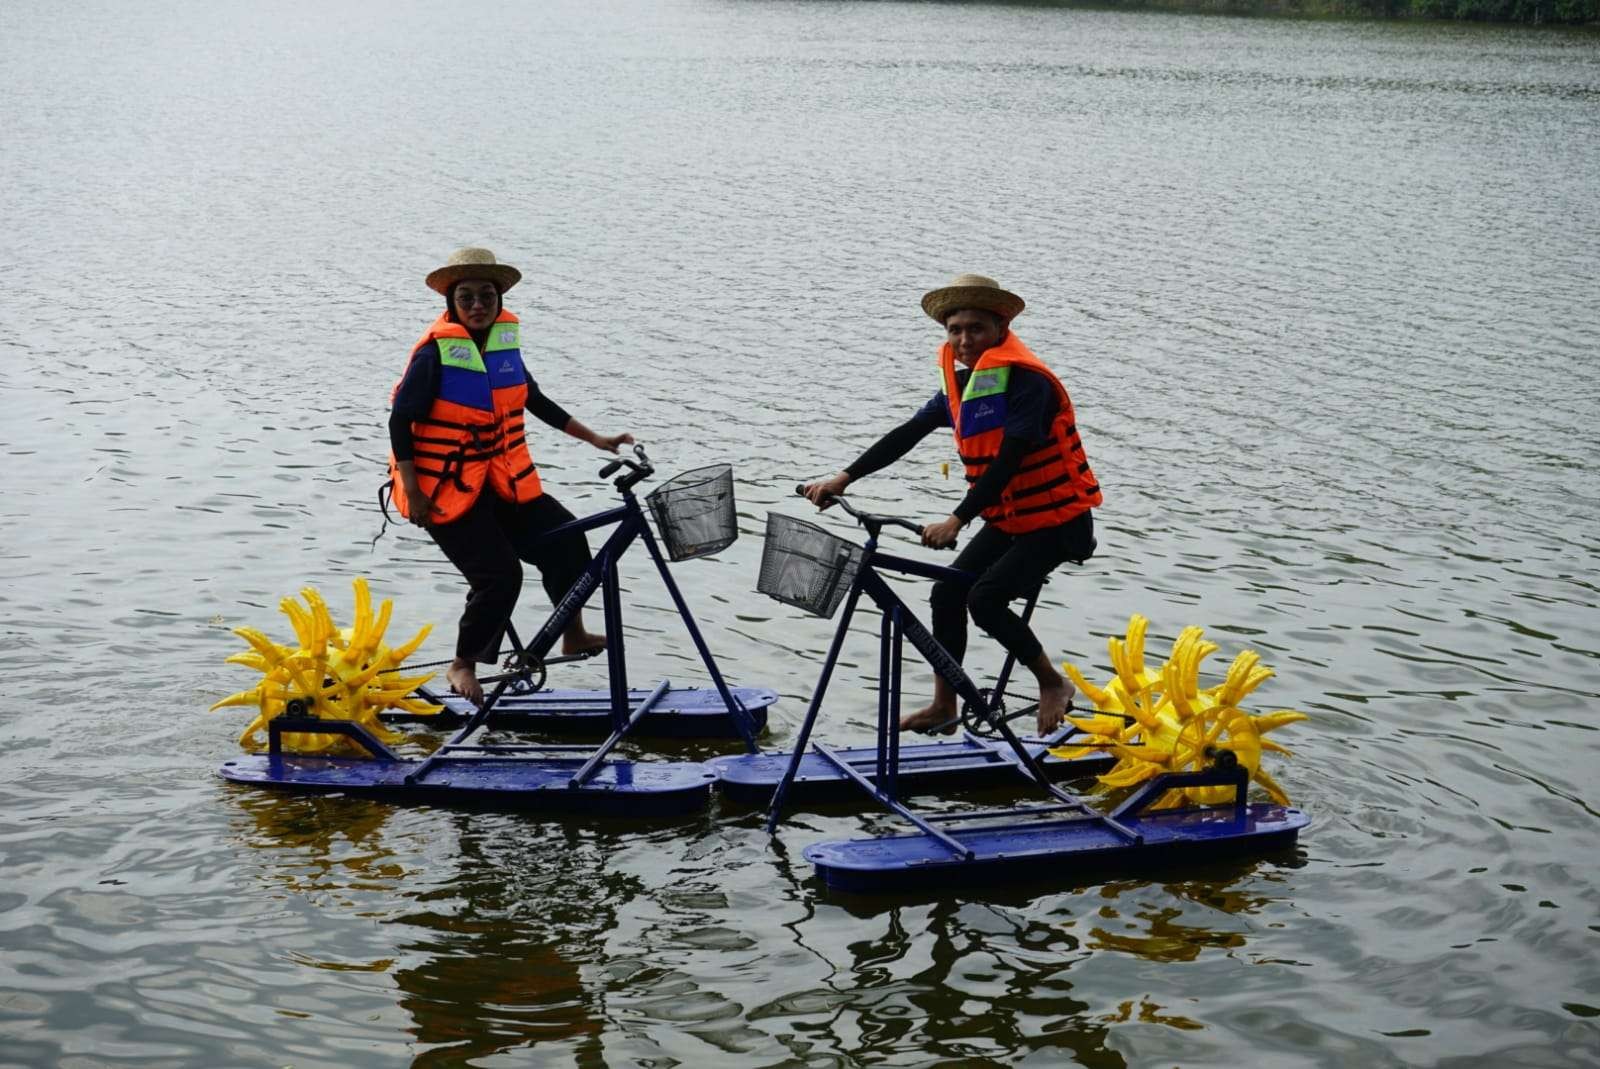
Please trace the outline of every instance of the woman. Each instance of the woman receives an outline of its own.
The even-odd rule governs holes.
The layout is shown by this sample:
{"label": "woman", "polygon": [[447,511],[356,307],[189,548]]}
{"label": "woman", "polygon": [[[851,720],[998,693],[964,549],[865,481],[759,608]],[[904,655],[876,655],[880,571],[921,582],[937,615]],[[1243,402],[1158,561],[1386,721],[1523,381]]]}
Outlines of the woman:
{"label": "woman", "polygon": [[[502,308],[502,296],[521,279],[517,268],[497,262],[491,250],[470,247],[457,250],[445,265],[426,276],[426,284],[446,298],[446,308],[414,347],[407,369],[392,393],[389,425],[393,502],[410,521],[426,531],[467,580],[470,594],[460,621],[455,656],[445,676],[452,690],[477,704],[484,698],[475,663],[494,663],[521,589],[523,561],[536,565],[552,604],[558,603],[592,558],[581,532],[546,540],[544,533],[575,517],[543,488],[526,444],[523,411],[570,436],[614,453],[633,436],[596,434],[543,394],[521,359],[519,319]],[[580,610],[562,636],[564,654],[603,650],[606,637],[587,631]]]}
{"label": "woman", "polygon": [[[986,522],[952,564],[976,576],[970,588],[944,580],[935,584],[931,596],[932,634],[959,663],[965,655],[967,613],[1033,673],[1039,688],[1037,727],[1042,736],[1058,728],[1071,704],[1072,686],[1058,671],[1029,627],[1008,605],[1026,595],[1063,561],[1087,559],[1095,550],[1092,508],[1101,504],[1101,493],[1078,436],[1071,399],[1058,378],[1010,330],[1010,321],[1025,308],[1023,300],[985,276],[965,275],[924,295],[921,308],[944,328],[946,339],[939,356],[943,387],[910,419],[884,436],[846,469],[804,487],[805,495],[823,509],[853,481],[894,463],[937,427],[952,428],[966,471],[969,492],[950,515],[923,528],[922,542],[939,549],[953,544],[960,529],[980,515]],[[931,703],[900,721],[899,729],[932,733],[953,731],[960,717],[956,692],[938,675]]]}

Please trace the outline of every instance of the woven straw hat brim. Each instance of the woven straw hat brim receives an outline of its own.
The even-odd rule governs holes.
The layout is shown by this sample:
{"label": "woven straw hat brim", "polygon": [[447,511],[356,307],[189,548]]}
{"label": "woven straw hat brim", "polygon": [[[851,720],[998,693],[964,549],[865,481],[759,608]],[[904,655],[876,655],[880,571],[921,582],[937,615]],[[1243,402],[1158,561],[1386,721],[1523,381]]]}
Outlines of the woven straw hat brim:
{"label": "woven straw hat brim", "polygon": [[447,295],[451,287],[463,280],[484,279],[493,282],[502,294],[517,284],[522,277],[519,270],[509,265],[501,264],[454,264],[439,268],[429,273],[425,280],[427,286],[439,293]]}
{"label": "woven straw hat brim", "polygon": [[995,286],[948,286],[930,291],[922,298],[921,307],[932,318],[942,324],[952,312],[968,309],[978,309],[991,312],[1009,321],[1025,309],[1025,302],[1020,296]]}

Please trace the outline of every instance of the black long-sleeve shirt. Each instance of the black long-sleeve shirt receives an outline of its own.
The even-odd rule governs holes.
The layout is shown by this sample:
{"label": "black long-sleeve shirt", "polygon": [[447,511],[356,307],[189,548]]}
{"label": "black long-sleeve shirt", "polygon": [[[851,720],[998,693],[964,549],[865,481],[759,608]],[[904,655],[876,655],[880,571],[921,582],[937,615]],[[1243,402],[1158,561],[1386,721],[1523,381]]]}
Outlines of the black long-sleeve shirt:
{"label": "black long-sleeve shirt", "polygon": [[[416,351],[395,395],[389,419],[389,435],[395,460],[411,460],[414,456],[411,422],[426,417],[439,393],[442,375],[437,343],[431,341]],[[543,394],[533,377],[526,371],[528,394],[526,409],[541,421],[558,430],[563,430],[572,417],[563,407]]]}
{"label": "black long-sleeve shirt", "polygon": [[[1049,440],[1050,428],[1059,407],[1054,388],[1044,376],[1025,368],[1014,367],[1006,391],[1007,408],[1002,440],[997,455],[953,512],[965,525],[998,500],[1026,454]],[[949,404],[942,390],[929,399],[915,415],[880,438],[843,471],[854,480],[877,471],[899,460],[932,431],[952,426]],[[964,389],[971,371],[965,368],[956,370],[957,390]]]}

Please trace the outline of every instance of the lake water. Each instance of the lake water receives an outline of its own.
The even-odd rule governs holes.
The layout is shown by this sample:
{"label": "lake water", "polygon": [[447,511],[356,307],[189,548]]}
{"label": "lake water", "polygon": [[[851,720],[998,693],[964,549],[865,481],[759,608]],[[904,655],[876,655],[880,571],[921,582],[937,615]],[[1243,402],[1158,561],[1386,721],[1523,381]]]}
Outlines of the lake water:
{"label": "lake water", "polygon": [[[1600,38],[1591,32],[1125,14],[1030,5],[666,2],[473,5],[159,0],[0,7],[0,385],[6,465],[0,504],[0,1066],[577,1065],[1593,1066],[1600,1063],[1600,822],[1593,777],[1600,737],[1600,378]],[[767,746],[792,745],[831,627],[753,592],[766,512],[803,514],[793,483],[837,468],[933,393],[938,332],[916,301],[959,271],[990,273],[1029,300],[1016,331],[1063,375],[1104,492],[1098,558],[1050,584],[1037,623],[1050,651],[1107,678],[1106,638],[1147,614],[1156,656],[1190,623],[1221,643],[1220,664],[1253,647],[1278,674],[1251,701],[1311,714],[1277,736],[1296,753],[1271,768],[1313,822],[1291,854],[1159,874],[914,898],[842,899],[821,889],[799,851],[810,842],[897,826],[849,809],[797,816],[769,841],[758,814],[726,805],[677,824],[559,821],[258,794],[218,780],[247,714],[205,710],[255,677],[226,663],[241,624],[289,637],[277,601],[310,583],[347,623],[354,575],[395,601],[395,637],[435,623],[421,658],[448,656],[462,584],[431,543],[407,527],[378,535],[387,391],[437,303],[420,278],[462,243],[488,244],[527,275],[513,295],[540,383],[592,427],[638,434],[664,475],[721,460],[736,465],[743,537],[722,555],[675,572],[731,679],[781,691]],[[633,678],[698,678],[642,554],[625,565]],[[948,442],[932,440],[855,492],[873,508],[933,519],[959,498]],[[870,738],[875,621],[861,618],[819,729],[830,742]],[[592,449],[541,430],[534,445],[552,492],[580,513],[614,502]],[[711,743],[630,751],[696,757],[729,750]],[[969,664],[992,672],[994,645],[977,640]],[[544,604],[530,584],[520,619],[534,625]],[[587,665],[557,682],[600,685]]]}

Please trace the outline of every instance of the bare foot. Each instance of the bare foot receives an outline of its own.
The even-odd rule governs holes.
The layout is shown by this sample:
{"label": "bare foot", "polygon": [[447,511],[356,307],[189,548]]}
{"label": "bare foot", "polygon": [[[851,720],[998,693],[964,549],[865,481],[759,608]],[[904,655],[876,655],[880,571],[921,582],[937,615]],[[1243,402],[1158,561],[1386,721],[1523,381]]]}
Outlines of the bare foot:
{"label": "bare foot", "polygon": [[607,641],[605,634],[595,634],[582,630],[563,634],[562,651],[563,655],[569,656],[586,653],[597,652],[606,649]]}
{"label": "bare foot", "polygon": [[1064,721],[1067,709],[1075,692],[1075,687],[1070,681],[1058,676],[1059,685],[1041,685],[1037,718],[1038,735],[1046,736],[1058,729]]}
{"label": "bare foot", "polygon": [[481,704],[484,697],[483,689],[476,677],[473,661],[456,658],[446,672],[446,678],[452,691],[460,695],[475,704]]}
{"label": "bare foot", "polygon": [[932,703],[908,716],[901,717],[898,726],[900,731],[916,731],[925,732],[948,725],[953,725],[958,718],[958,712],[954,705],[945,706],[938,703]]}

